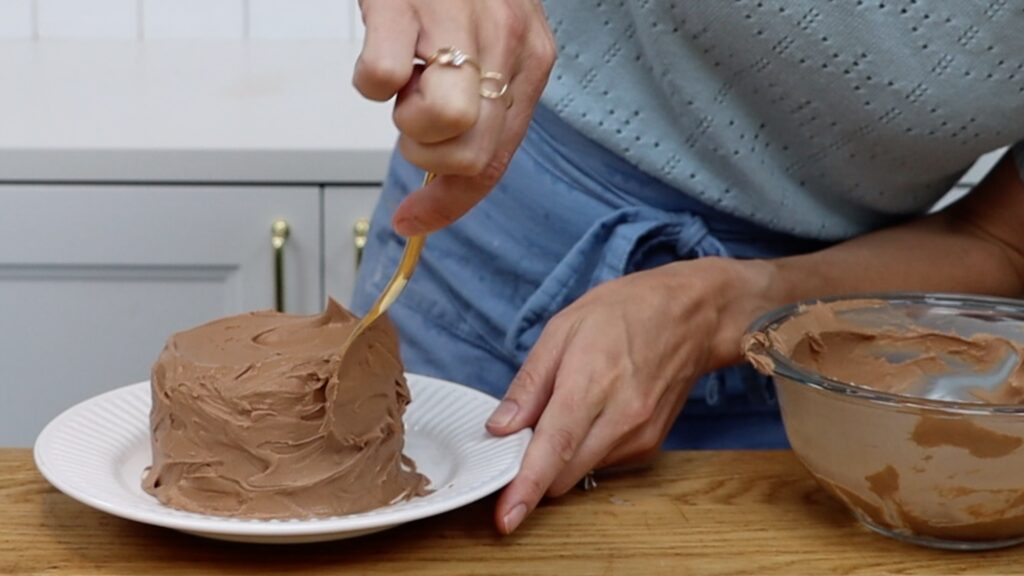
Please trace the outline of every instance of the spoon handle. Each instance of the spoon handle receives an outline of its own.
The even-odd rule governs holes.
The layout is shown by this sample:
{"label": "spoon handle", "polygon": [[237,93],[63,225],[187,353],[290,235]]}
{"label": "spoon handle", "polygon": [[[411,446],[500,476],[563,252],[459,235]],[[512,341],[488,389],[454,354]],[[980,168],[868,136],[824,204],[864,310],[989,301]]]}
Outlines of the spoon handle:
{"label": "spoon handle", "polygon": [[[364,331],[394,303],[405,287],[412,275],[418,263],[422,249],[425,243],[426,235],[408,237],[401,259],[395,272],[378,298],[349,335],[343,347],[343,353],[351,345],[360,334]],[[422,186],[429,184],[434,179],[435,174],[427,171]]]}

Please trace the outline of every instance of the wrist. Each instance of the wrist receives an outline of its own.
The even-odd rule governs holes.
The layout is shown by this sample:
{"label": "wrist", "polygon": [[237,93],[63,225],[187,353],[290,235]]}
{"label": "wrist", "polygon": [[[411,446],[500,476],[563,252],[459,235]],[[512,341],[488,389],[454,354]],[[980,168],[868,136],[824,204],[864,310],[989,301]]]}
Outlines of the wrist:
{"label": "wrist", "polygon": [[722,270],[722,279],[715,297],[718,319],[718,330],[712,344],[709,369],[713,370],[742,362],[741,340],[749,325],[761,315],[788,302],[780,271],[775,260],[741,260],[724,258],[712,263]]}

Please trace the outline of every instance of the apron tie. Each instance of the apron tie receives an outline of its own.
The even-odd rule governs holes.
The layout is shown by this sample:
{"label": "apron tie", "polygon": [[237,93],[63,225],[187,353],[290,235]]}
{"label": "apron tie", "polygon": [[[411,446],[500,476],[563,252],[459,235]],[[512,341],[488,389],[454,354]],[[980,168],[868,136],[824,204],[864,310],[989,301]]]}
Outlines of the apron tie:
{"label": "apron tie", "polygon": [[[673,213],[650,207],[633,206],[617,210],[594,223],[553,269],[519,310],[505,338],[505,346],[522,363],[548,321],[556,314],[592,288],[610,280],[635,272],[650,269],[673,262],[710,256],[729,257],[728,251],[710,232],[701,217],[687,212]],[[709,379],[705,391],[705,399],[710,406],[719,403],[723,384],[719,378]]]}

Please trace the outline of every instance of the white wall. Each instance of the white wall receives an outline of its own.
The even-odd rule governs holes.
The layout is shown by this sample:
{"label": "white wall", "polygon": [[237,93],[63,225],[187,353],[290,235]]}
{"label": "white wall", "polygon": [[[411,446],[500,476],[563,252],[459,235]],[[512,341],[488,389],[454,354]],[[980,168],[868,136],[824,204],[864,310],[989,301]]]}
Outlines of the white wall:
{"label": "white wall", "polygon": [[361,38],[362,25],[356,0],[0,0],[0,39],[177,39],[200,38],[225,39],[342,39]]}
{"label": "white wall", "polygon": [[[360,39],[363,31],[357,0],[0,0],[0,39],[120,39],[124,40],[179,39]],[[1002,150],[982,157],[945,202],[953,199],[980,180],[1002,154]]]}

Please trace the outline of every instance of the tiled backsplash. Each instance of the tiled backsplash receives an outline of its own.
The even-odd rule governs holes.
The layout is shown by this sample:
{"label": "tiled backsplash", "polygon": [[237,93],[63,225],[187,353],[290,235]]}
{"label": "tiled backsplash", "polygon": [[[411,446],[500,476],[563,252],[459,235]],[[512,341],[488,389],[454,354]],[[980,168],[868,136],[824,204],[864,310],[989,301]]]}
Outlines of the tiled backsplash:
{"label": "tiled backsplash", "polygon": [[176,39],[180,38],[253,39],[346,39],[362,37],[362,25],[356,0],[0,0],[0,39],[48,39],[81,38],[116,39]]}

